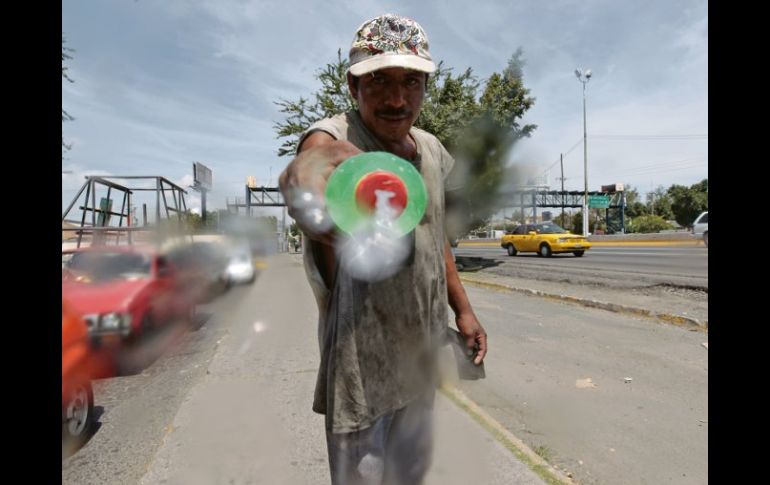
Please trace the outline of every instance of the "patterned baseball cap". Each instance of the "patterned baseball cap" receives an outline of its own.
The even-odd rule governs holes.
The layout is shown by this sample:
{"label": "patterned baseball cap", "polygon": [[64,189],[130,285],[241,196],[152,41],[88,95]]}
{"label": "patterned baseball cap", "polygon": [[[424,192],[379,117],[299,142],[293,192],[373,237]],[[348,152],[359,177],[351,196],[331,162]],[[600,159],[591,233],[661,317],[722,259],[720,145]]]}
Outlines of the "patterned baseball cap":
{"label": "patterned baseball cap", "polygon": [[420,25],[414,20],[394,14],[386,14],[364,22],[359,28],[354,39],[349,53],[350,73],[355,76],[359,76],[381,69],[392,67],[401,67],[428,73],[434,72],[436,67],[429,53],[427,35]]}

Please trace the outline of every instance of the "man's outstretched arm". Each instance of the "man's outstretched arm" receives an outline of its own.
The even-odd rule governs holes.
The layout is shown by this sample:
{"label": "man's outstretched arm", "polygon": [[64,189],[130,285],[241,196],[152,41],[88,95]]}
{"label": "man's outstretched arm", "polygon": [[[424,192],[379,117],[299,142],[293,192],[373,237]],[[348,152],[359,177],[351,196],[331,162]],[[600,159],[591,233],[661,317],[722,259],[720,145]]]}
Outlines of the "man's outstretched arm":
{"label": "man's outstretched arm", "polygon": [[279,177],[279,185],[288,209],[289,215],[296,220],[299,226],[306,235],[312,239],[329,243],[333,237],[333,229],[321,231],[307,223],[308,219],[302,212],[304,207],[300,199],[302,194],[309,194],[317,201],[323,201],[323,195],[329,178],[334,169],[345,160],[362,152],[358,148],[346,141],[338,141],[326,132],[318,131],[308,136],[299,148],[299,153],[289,164]]}

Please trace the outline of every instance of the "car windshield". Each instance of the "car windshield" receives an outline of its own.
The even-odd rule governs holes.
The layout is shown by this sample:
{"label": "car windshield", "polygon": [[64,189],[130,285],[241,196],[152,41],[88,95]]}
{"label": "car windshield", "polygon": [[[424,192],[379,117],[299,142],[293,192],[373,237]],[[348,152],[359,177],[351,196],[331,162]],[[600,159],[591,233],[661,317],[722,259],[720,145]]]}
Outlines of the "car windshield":
{"label": "car windshield", "polygon": [[536,231],[540,234],[563,234],[569,232],[555,223],[546,223],[544,224],[540,224],[536,226]]}
{"label": "car windshield", "polygon": [[84,252],[73,254],[66,268],[85,275],[92,281],[108,281],[118,279],[141,277],[149,276],[151,271],[151,260],[149,256],[137,253],[121,252]]}

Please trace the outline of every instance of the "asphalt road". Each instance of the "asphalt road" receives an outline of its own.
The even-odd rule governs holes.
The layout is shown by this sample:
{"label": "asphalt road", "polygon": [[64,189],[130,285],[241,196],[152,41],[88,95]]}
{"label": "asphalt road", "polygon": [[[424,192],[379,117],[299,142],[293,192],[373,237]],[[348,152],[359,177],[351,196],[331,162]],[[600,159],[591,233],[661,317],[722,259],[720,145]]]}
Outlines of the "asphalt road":
{"label": "asphalt road", "polygon": [[573,277],[578,281],[598,281],[605,280],[630,286],[642,284],[664,284],[708,289],[708,248],[701,246],[690,247],[640,246],[627,246],[613,247],[601,246],[593,247],[581,258],[575,257],[571,253],[554,255],[550,258],[542,258],[533,253],[521,253],[514,257],[508,256],[504,249],[498,246],[460,246],[456,251],[456,255],[475,258],[481,258],[484,265],[496,264],[495,272],[540,279]]}
{"label": "asphalt road", "polygon": [[474,310],[489,334],[490,352],[486,360],[486,380],[460,382],[460,388],[511,432],[561,468],[571,471],[581,484],[708,484],[708,364],[707,335],[645,319],[553,302],[545,299],[466,286]]}

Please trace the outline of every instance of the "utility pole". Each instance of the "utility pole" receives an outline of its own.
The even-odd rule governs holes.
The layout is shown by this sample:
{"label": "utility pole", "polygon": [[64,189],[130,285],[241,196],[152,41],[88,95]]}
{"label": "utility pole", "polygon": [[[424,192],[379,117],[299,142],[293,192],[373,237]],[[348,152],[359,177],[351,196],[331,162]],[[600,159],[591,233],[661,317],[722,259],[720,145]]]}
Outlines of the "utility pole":
{"label": "utility pole", "polygon": [[563,154],[560,154],[561,177],[560,178],[561,181],[562,203],[561,211],[562,215],[561,219],[562,225],[565,225],[565,218],[564,214],[565,208],[564,180],[563,163]]}
{"label": "utility pole", "polygon": [[592,73],[590,69],[584,70],[580,69],[576,69],[575,74],[583,86],[583,125],[584,131],[583,135],[584,157],[584,190],[583,213],[583,236],[588,236],[588,182],[587,159],[587,139],[586,116],[586,102],[585,91],[586,83],[590,80]]}
{"label": "utility pole", "polygon": [[194,184],[192,188],[201,193],[201,219],[203,224],[205,225],[207,217],[206,216],[206,194],[212,187],[212,173],[210,169],[199,162],[193,162],[193,168]]}
{"label": "utility pole", "polygon": [[651,215],[653,216],[655,215],[654,208],[654,204],[655,194],[656,196],[654,189],[654,182],[651,182],[651,193],[650,191],[651,199]]}

